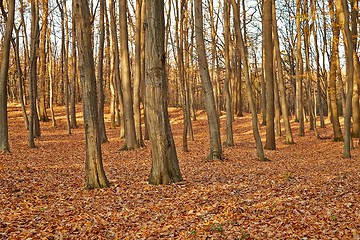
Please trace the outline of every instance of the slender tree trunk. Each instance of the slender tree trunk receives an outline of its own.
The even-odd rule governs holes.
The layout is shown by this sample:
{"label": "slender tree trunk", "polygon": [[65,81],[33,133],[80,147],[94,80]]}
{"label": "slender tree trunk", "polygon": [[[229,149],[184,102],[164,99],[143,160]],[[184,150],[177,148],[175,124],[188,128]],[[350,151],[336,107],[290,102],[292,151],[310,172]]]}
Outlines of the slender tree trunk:
{"label": "slender tree trunk", "polygon": [[15,38],[15,42],[13,46],[15,54],[16,63],[16,67],[18,75],[19,83],[19,98],[21,106],[23,117],[26,129],[28,130],[29,126],[29,122],[28,117],[26,111],[25,103],[24,98],[23,85],[23,73],[21,68],[21,64],[19,50],[20,39],[19,34],[20,26],[18,30],[15,26],[14,28],[16,36]]}
{"label": "slender tree trunk", "polygon": [[232,146],[234,145],[233,134],[233,128],[232,124],[233,118],[233,109],[230,91],[231,74],[230,57],[230,0],[224,0],[224,44],[225,66],[225,74],[224,89],[226,104],[226,138],[225,145],[228,146]]}
{"label": "slender tree trunk", "polygon": [[38,97],[39,101],[39,115],[40,121],[44,122],[48,121],[48,117],[46,111],[46,105],[45,101],[46,95],[46,87],[45,89],[46,79],[46,39],[48,24],[47,22],[48,18],[48,0],[43,0],[42,3],[43,8],[42,9],[42,25],[40,35],[40,40],[39,59],[40,63],[39,84],[39,93]]}
{"label": "slender tree trunk", "polygon": [[216,68],[217,64],[216,63],[217,54],[216,41],[217,41],[216,24],[214,14],[214,5],[213,0],[209,0],[209,8],[210,6],[209,12],[210,16],[211,34],[211,60],[211,80],[215,87],[214,88],[213,93],[214,91],[214,95],[215,105],[219,116],[220,114],[221,116],[221,112],[220,101],[221,103],[220,96],[220,87],[218,87],[218,83],[219,79],[217,77],[217,72]]}
{"label": "slender tree trunk", "polygon": [[[143,104],[145,106],[146,105],[145,88],[145,76],[146,72],[145,67],[145,27],[146,7],[146,0],[142,0],[141,15],[141,24],[142,28],[141,29],[141,37],[140,41],[141,47],[141,80],[140,85],[142,98]],[[144,107],[144,133],[144,140],[149,140],[149,130],[148,123],[146,119],[146,107]]]}
{"label": "slender tree trunk", "polygon": [[[77,62],[76,41],[76,27],[74,14],[73,12],[72,23],[72,66],[70,76],[70,110],[71,128],[77,128],[76,113],[76,98],[77,68]],[[74,9],[74,2],[73,0],[73,5],[72,9]]]}
{"label": "slender tree trunk", "polygon": [[[52,122],[52,126],[56,126],[56,122],[54,110],[53,105],[54,100],[53,99],[53,94],[54,90],[53,85],[54,81],[53,74],[53,64],[55,61],[53,60],[51,44],[49,40],[48,43],[48,67],[49,85],[49,100],[51,115]],[[50,27],[49,25],[48,32],[48,39],[50,39]]]}
{"label": "slender tree trunk", "polygon": [[[352,137],[359,138],[360,128],[360,115],[359,92],[359,84],[360,78],[359,59],[357,55],[357,43],[355,39],[353,42],[354,74],[353,78],[354,84],[353,82],[354,87],[352,101],[352,115],[353,119],[352,132]],[[354,39],[358,38],[358,25],[359,21],[358,16],[359,13],[358,8],[358,0],[351,0],[351,26],[353,40]]]}
{"label": "slender tree trunk", "polygon": [[104,76],[103,67],[104,54],[105,32],[105,23],[104,18],[106,6],[105,5],[105,0],[100,0],[100,19],[99,23],[100,27],[99,40],[98,59],[97,72],[98,90],[97,88],[98,98],[98,110],[99,128],[99,132],[100,142],[103,143],[108,142],[108,141],[105,128],[104,115],[104,99],[103,80],[104,82],[103,74]]}
{"label": "slender tree trunk", "polygon": [[114,58],[114,62],[115,80],[114,89],[117,99],[116,104],[118,105],[118,109],[119,110],[115,111],[119,113],[120,127],[120,136],[122,139],[125,135],[124,115],[123,96],[121,86],[120,70],[119,51],[117,32],[116,24],[115,9],[114,3],[111,1],[109,1],[110,20],[110,24],[112,41]]}
{"label": "slender tree trunk", "polygon": [[141,14],[142,0],[136,0],[136,15],[135,38],[135,51],[134,74],[134,90],[133,94],[134,100],[134,116],[135,126],[136,140],[139,147],[143,147],[144,146],[143,137],[142,139],[141,118],[140,100],[141,66]]}
{"label": "slender tree trunk", "polygon": [[264,67],[264,71],[266,86],[266,142],[264,148],[270,150],[275,150],[276,148],[275,140],[274,119],[275,115],[274,88],[273,60],[273,53],[272,30],[272,0],[264,0],[263,5],[263,15],[264,27],[263,31],[264,51],[264,58],[265,62]]}
{"label": "slender tree trunk", "polygon": [[339,42],[340,28],[338,16],[335,15],[334,3],[333,0],[329,0],[329,5],[332,22],[331,24],[332,26],[333,37],[332,38],[332,51],[330,63],[329,89],[330,104],[331,116],[331,121],[333,126],[334,136],[334,141],[343,141],[343,138],[340,125],[337,102],[336,84],[337,72],[337,60],[339,56]]}
{"label": "slender tree trunk", "polygon": [[[12,32],[14,24],[15,2],[14,0],[10,0],[8,3],[8,15],[4,17],[6,22],[5,33],[2,44],[2,52],[0,68],[0,128],[0,152],[9,152],[10,150],[8,136],[8,126],[7,103],[7,84],[8,80],[9,58],[10,50],[11,46]],[[2,1],[0,3],[2,6]]]}
{"label": "slender tree trunk", "polygon": [[300,0],[296,0],[296,27],[297,31],[296,48],[296,91],[297,113],[297,118],[299,121],[299,136],[304,136],[304,126],[303,95],[303,62],[301,44],[302,40],[301,39],[302,34],[301,33],[301,28],[300,24],[301,16],[301,2]]}
{"label": "slender tree trunk", "polygon": [[124,146],[121,148],[124,150],[130,150],[135,149],[139,147],[137,143],[135,130],[135,126],[134,115],[132,94],[131,83],[130,61],[129,58],[128,37],[127,18],[126,14],[127,4],[127,0],[119,0],[119,16],[120,36],[121,74],[121,78],[123,98],[124,116],[125,135],[125,139]]}
{"label": "slender tree trunk", "polygon": [[353,37],[349,27],[350,25],[350,16],[348,8],[347,1],[343,0],[335,0],[336,7],[336,11],[340,21],[340,26],[343,26],[343,34],[346,41],[345,43],[346,61],[347,88],[346,99],[346,104],[344,116],[344,137],[343,158],[351,158],[351,127],[352,105],[352,100],[354,80],[354,60],[353,56],[354,48]]}
{"label": "slender tree trunk", "polygon": [[280,53],[279,41],[277,24],[276,15],[275,1],[272,2],[273,7],[272,11],[274,23],[273,21],[273,34],[276,64],[278,74],[279,82],[278,86],[280,94],[281,108],[282,114],[285,130],[285,144],[294,144],[294,142],[290,125],[289,115],[288,111],[288,107],[286,99],[286,93],[284,77],[282,65],[281,52]]}
{"label": "slender tree trunk", "polygon": [[[252,128],[255,142],[256,142],[257,155],[259,160],[263,161],[267,160],[264,153],[260,135],[259,133],[258,124],[258,119],[256,106],[254,101],[252,88],[251,84],[251,80],[249,67],[248,60],[247,51],[239,28],[236,29],[236,34],[239,41],[242,59],[245,78],[246,84],[246,90],[249,104],[252,116]],[[240,11],[235,6],[237,5],[236,4],[235,0],[231,0],[234,12],[235,15],[240,14],[236,11]]]}
{"label": "slender tree trunk", "polygon": [[82,85],[83,97],[84,125],[85,129],[86,149],[85,174],[85,187],[89,189],[109,187],[109,183],[106,177],[102,162],[101,145],[99,135],[97,109],[97,103],[95,68],[92,44],[92,38],[89,7],[86,1],[75,0],[75,9],[76,23],[77,39],[79,55],[79,67]]}
{"label": "slender tree trunk", "polygon": [[67,11],[66,2],[63,2],[63,6],[62,9],[60,5],[58,2],[61,13],[62,23],[62,48],[61,52],[62,56],[62,76],[64,84],[65,104],[66,116],[67,128],[68,134],[71,134],[70,116],[69,105],[69,85],[68,64],[68,55],[69,43],[68,22],[68,16]]}
{"label": "slender tree trunk", "polygon": [[36,128],[36,120],[37,116],[36,111],[36,90],[37,68],[38,44],[38,36],[39,28],[38,24],[39,20],[38,11],[38,0],[31,1],[31,34],[30,55],[30,78],[29,87],[30,109],[29,127],[28,136],[28,144],[30,148],[35,148],[34,135],[34,128]]}
{"label": "slender tree trunk", "polygon": [[[321,77],[320,66],[320,55],[319,51],[317,34],[316,7],[316,2],[315,0],[311,0],[311,13],[313,25],[312,30],[313,30],[314,44],[315,51],[316,65],[316,99],[315,97],[317,103],[314,107],[319,109],[320,125],[321,129],[325,127],[324,114],[324,107],[323,100],[321,94],[321,90],[320,81]],[[315,116],[316,118],[316,113]]]}
{"label": "slender tree trunk", "polygon": [[179,166],[174,142],[171,130],[167,108],[167,80],[165,66],[165,57],[164,46],[165,34],[164,11],[164,0],[155,0],[150,4],[146,4],[146,19],[145,17],[146,43],[145,54],[146,58],[145,62],[146,66],[146,111],[149,128],[150,143],[152,150],[152,165],[149,180],[149,184],[167,184],[182,181],[182,178]]}
{"label": "slender tree trunk", "polygon": [[210,137],[210,153],[208,156],[208,160],[222,160],[222,151],[220,133],[220,123],[218,115],[215,104],[213,89],[211,82],[207,63],[206,56],[204,40],[203,31],[203,19],[202,0],[194,0],[195,22],[196,52],[197,50],[199,68],[201,79],[205,97],[205,107],[207,115]]}

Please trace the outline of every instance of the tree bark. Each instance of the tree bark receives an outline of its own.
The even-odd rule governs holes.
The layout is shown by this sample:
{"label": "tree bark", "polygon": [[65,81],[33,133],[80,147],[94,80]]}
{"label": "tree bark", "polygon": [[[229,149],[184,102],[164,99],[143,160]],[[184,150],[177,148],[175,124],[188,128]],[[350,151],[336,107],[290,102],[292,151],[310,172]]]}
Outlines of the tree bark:
{"label": "tree bark", "polygon": [[339,16],[340,24],[342,26],[343,33],[345,40],[346,64],[347,87],[346,100],[345,110],[344,117],[344,137],[343,158],[351,158],[351,127],[352,105],[352,101],[354,78],[354,60],[353,56],[354,50],[354,42],[352,34],[349,27],[350,25],[350,16],[348,6],[346,0],[335,0],[337,16]]}
{"label": "tree bark", "polygon": [[12,32],[14,24],[15,2],[14,0],[10,0],[8,3],[8,15],[4,17],[6,22],[5,33],[2,44],[2,52],[0,68],[0,152],[9,152],[10,150],[8,136],[8,126],[7,103],[7,84],[8,80],[9,58],[10,50],[11,46]]}
{"label": "tree bark", "polygon": [[124,114],[125,140],[124,145],[122,148],[124,150],[131,150],[135,149],[139,147],[136,140],[134,116],[133,104],[131,84],[130,60],[129,59],[128,36],[128,32],[126,11],[127,7],[126,0],[119,0],[119,16],[120,36],[120,40],[121,74],[121,78],[123,98]]}
{"label": "tree bark", "polygon": [[278,86],[280,94],[281,108],[282,114],[285,130],[285,144],[294,144],[290,123],[288,110],[288,106],[286,100],[286,92],[284,80],[284,76],[283,72],[281,55],[279,43],[278,30],[276,16],[276,12],[275,3],[273,0],[273,7],[272,11],[274,23],[273,21],[273,30],[274,48],[276,61],[276,65],[278,74],[279,82]]}
{"label": "tree bark", "polygon": [[263,5],[263,15],[264,27],[263,32],[264,50],[263,52],[265,56],[264,57],[265,62],[264,67],[264,71],[266,86],[266,142],[264,148],[270,150],[276,150],[275,138],[274,121],[275,114],[274,91],[274,85],[273,62],[273,53],[272,30],[272,0],[264,0]]}
{"label": "tree bark", "polygon": [[[244,71],[246,84],[246,90],[248,98],[249,106],[251,111],[252,117],[252,128],[255,142],[256,142],[257,155],[259,160],[262,161],[266,161],[267,159],[265,156],[263,149],[261,138],[259,133],[258,124],[258,120],[257,111],[253,96],[253,92],[251,84],[251,80],[248,61],[248,53],[246,47],[244,43],[242,34],[241,33],[239,28],[236,28],[236,34],[239,41]],[[235,6],[237,5],[236,4],[235,0],[231,0],[232,2],[234,12],[235,15],[240,14],[236,11],[240,11]]]}
{"label": "tree bark", "polygon": [[152,165],[149,180],[149,184],[167,184],[182,181],[182,178],[178,162],[176,151],[169,120],[167,100],[167,79],[165,67],[165,56],[164,47],[165,33],[164,10],[164,0],[155,0],[150,4],[146,4],[145,31],[146,31],[145,58],[146,76],[145,80],[146,86],[146,109],[147,119],[149,126],[149,133],[152,157]]}
{"label": "tree bark", "polygon": [[108,142],[108,141],[105,128],[104,115],[104,94],[103,85],[104,79],[103,74],[104,76],[103,67],[104,54],[105,32],[105,23],[104,18],[106,6],[105,5],[105,0],[100,0],[100,4],[99,37],[98,56],[97,75],[98,87],[97,91],[98,97],[98,108],[99,128],[99,132],[100,142],[103,143]]}
{"label": "tree bark", "polygon": [[83,98],[84,123],[86,144],[85,178],[85,187],[88,189],[109,187],[109,183],[106,177],[102,162],[101,145],[99,135],[96,96],[96,82],[94,61],[92,43],[92,38],[90,17],[90,13],[88,5],[86,1],[79,0],[75,0],[76,26],[79,57],[79,64],[80,76],[82,84]]}
{"label": "tree bark", "polygon": [[230,0],[224,0],[224,44],[225,66],[225,74],[224,89],[226,105],[226,138],[225,145],[228,146],[232,146],[234,145],[233,134],[233,128],[232,124],[233,118],[233,106],[231,98],[230,89],[231,74],[230,55]]}
{"label": "tree bark", "polygon": [[46,91],[45,87],[46,79],[46,69],[47,71],[46,64],[46,39],[48,24],[47,22],[48,18],[48,0],[43,0],[42,3],[43,8],[42,13],[42,25],[40,35],[40,47],[39,51],[40,69],[38,87],[39,85],[39,97],[38,95],[39,103],[39,115],[40,121],[44,122],[48,121],[48,116],[47,116],[45,99],[46,97]]}
{"label": "tree bark", "polygon": [[336,83],[337,74],[341,74],[337,72],[337,60],[339,56],[339,44],[340,28],[338,16],[335,13],[334,4],[333,0],[329,0],[329,5],[331,17],[332,21],[331,22],[333,35],[332,40],[332,51],[330,63],[329,89],[330,106],[331,114],[331,120],[333,128],[334,134],[334,141],[343,141],[343,138],[340,125],[337,102]]}
{"label": "tree bark", "polygon": [[[76,95],[77,75],[77,63],[76,42],[76,27],[74,14],[73,12],[72,23],[72,66],[70,76],[70,112],[71,128],[76,128],[78,127],[76,119]],[[72,9],[74,9],[74,2],[73,0],[73,5]]]}
{"label": "tree bark", "polygon": [[210,152],[208,156],[209,160],[222,160],[222,151],[220,133],[220,123],[218,114],[216,109],[213,88],[211,83],[206,57],[204,40],[203,31],[203,24],[202,1],[200,0],[194,0],[195,22],[196,49],[198,57],[198,62],[201,79],[205,97],[205,107],[207,115],[210,137]]}
{"label": "tree bark", "polygon": [[144,145],[142,134],[141,123],[140,94],[141,77],[141,32],[142,34],[141,27],[141,14],[142,0],[136,0],[136,15],[135,38],[135,51],[134,74],[134,87],[133,91],[134,105],[134,113],[135,129],[137,145],[142,148]]}
{"label": "tree bark", "polygon": [[34,134],[36,127],[36,120],[37,116],[36,111],[36,90],[37,68],[38,44],[38,36],[39,28],[38,24],[39,20],[38,7],[38,0],[31,1],[31,32],[30,55],[30,78],[29,87],[30,109],[29,127],[28,134],[28,146],[31,148],[35,148]]}
{"label": "tree bark", "polygon": [[301,2],[300,0],[296,0],[296,27],[297,31],[296,48],[296,99],[297,107],[296,112],[297,118],[299,122],[299,136],[304,136],[304,121],[303,100],[303,66],[302,49],[301,45],[302,39],[301,28],[300,23],[301,25]]}

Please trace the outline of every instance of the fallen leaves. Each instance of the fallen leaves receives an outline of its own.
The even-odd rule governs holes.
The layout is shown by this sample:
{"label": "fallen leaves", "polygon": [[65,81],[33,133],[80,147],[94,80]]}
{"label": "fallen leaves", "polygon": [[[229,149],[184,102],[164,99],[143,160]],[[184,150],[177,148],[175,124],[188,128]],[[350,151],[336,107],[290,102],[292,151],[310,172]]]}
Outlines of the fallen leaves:
{"label": "fallen leaves", "polygon": [[[103,158],[106,173],[111,182],[111,188],[88,191],[83,187],[84,175],[84,136],[82,128],[74,129],[72,135],[67,135],[64,119],[58,119],[59,127],[52,127],[50,123],[42,123],[42,137],[36,140],[37,149],[27,149],[27,138],[20,112],[15,110],[10,115],[10,140],[12,154],[0,154],[0,238],[7,239],[176,239],[359,239],[360,226],[359,187],[360,174],[359,147],[354,150],[352,159],[345,160],[341,158],[342,143],[315,139],[312,133],[307,132],[305,137],[295,137],[296,145],[286,145],[278,138],[276,151],[265,151],[271,161],[266,163],[257,161],[251,129],[250,115],[234,121],[235,147],[224,148],[225,161],[205,162],[208,151],[207,123],[203,113],[194,124],[195,141],[189,141],[190,152],[181,153],[182,119],[172,122],[175,141],[178,145],[178,156],[184,182],[165,186],[153,186],[146,183],[151,164],[149,147],[133,151],[116,151],[123,142],[118,136],[118,129],[108,129],[109,143],[103,144]],[[329,124],[326,129],[319,129],[324,136],[332,134]],[[170,111],[172,116],[182,116],[176,108]]]}

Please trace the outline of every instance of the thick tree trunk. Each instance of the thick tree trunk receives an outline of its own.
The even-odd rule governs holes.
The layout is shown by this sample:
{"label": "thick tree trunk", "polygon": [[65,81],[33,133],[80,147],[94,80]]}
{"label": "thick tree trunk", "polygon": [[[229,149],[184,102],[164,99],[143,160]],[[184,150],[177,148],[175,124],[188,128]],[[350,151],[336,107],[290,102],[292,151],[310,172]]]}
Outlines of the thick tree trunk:
{"label": "thick tree trunk", "polygon": [[195,0],[194,4],[195,18],[195,25],[196,47],[198,58],[199,69],[203,88],[205,97],[205,107],[207,115],[210,135],[210,153],[208,156],[208,160],[222,160],[222,151],[220,133],[220,124],[218,114],[216,109],[214,95],[209,73],[206,57],[204,40],[203,31],[203,25],[202,0]]}
{"label": "thick tree trunk", "polygon": [[75,9],[73,9],[76,14],[76,25],[78,49],[79,53],[79,67],[82,85],[83,97],[84,125],[85,129],[86,149],[85,174],[85,187],[89,189],[109,187],[109,183],[107,179],[103,168],[100,138],[99,138],[97,109],[96,98],[96,82],[94,60],[93,55],[91,26],[90,23],[90,15],[89,8],[86,1],[75,0]]}
{"label": "thick tree trunk", "polygon": [[10,150],[8,138],[8,126],[7,103],[7,84],[8,80],[9,58],[10,51],[11,45],[10,45],[12,37],[12,33],[14,22],[15,4],[15,0],[10,0],[12,1],[8,1],[8,14],[5,18],[6,22],[5,33],[2,44],[2,52],[0,68],[0,128],[0,152],[9,152]]}
{"label": "thick tree trunk", "polygon": [[164,0],[155,0],[150,4],[146,4],[146,16],[145,20],[146,42],[145,54],[146,76],[145,80],[146,86],[146,109],[147,119],[149,126],[149,133],[152,157],[152,165],[149,180],[149,184],[167,184],[182,181],[182,178],[179,166],[174,142],[169,121],[167,99],[167,80],[165,66],[165,57],[164,46],[165,34],[164,11]]}

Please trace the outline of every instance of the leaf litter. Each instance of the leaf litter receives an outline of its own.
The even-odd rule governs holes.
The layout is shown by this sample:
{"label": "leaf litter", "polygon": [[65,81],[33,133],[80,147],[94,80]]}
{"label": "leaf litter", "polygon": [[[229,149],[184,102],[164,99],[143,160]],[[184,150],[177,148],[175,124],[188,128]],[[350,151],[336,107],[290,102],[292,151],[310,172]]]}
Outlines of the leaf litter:
{"label": "leaf litter", "polygon": [[[181,170],[184,182],[163,186],[153,186],[146,183],[151,165],[149,144],[146,140],[147,147],[133,151],[117,151],[121,146],[123,140],[119,138],[119,129],[106,129],[110,142],[102,145],[104,167],[112,187],[105,189],[86,190],[83,185],[85,149],[83,128],[79,117],[80,127],[67,136],[64,108],[56,108],[58,126],[52,127],[51,122],[41,123],[42,137],[36,139],[37,149],[28,149],[27,144],[27,134],[19,107],[13,105],[9,112],[9,131],[11,154],[0,154],[0,239],[207,239],[360,239],[360,153],[356,138],[351,160],[341,158],[343,144],[331,140],[332,125],[327,124],[326,128],[318,130],[327,140],[316,139],[311,131],[307,130],[305,137],[294,136],[296,144],[286,146],[282,137],[277,137],[277,150],[265,151],[271,162],[261,162],[256,160],[256,151],[251,130],[250,114],[234,120],[234,147],[224,148],[225,161],[206,161],[209,147],[206,116],[203,111],[198,113],[197,121],[193,122],[195,141],[189,141],[189,152],[182,152],[182,114],[180,109],[170,109],[170,117]],[[297,123],[291,123],[295,134],[297,129]],[[265,128],[261,126],[261,135],[265,138]],[[224,139],[226,129],[221,129]],[[224,116],[220,120],[225,127]],[[106,125],[110,118],[106,114]]]}

